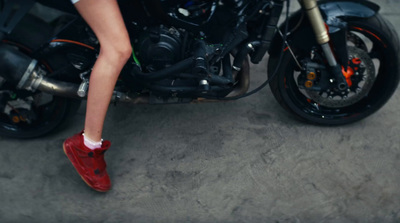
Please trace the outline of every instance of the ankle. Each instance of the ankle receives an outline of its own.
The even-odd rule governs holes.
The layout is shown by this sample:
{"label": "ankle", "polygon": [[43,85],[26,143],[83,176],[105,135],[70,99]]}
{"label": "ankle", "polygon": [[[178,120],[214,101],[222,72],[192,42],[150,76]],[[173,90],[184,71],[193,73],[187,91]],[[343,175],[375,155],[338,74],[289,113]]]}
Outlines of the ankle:
{"label": "ankle", "polygon": [[102,143],[103,139],[100,140],[102,141],[95,141],[86,136],[85,135],[83,132],[82,136],[83,134],[83,142],[86,147],[92,150],[97,149],[102,147]]}

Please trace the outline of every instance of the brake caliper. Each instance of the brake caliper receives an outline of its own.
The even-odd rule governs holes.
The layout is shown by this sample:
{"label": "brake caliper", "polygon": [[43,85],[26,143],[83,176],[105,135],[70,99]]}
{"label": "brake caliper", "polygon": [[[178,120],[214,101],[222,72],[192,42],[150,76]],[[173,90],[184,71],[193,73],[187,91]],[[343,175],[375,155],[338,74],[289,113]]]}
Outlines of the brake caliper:
{"label": "brake caliper", "polygon": [[363,68],[360,67],[361,62],[362,62],[360,58],[351,58],[353,59],[349,60],[347,69],[346,71],[343,65],[342,68],[342,72],[344,76],[349,87],[351,88],[353,84],[353,78],[356,82],[358,78],[356,76],[355,78],[353,77],[354,75],[359,76],[360,73],[363,73]]}
{"label": "brake caliper", "polygon": [[6,114],[10,119],[11,122],[16,124],[21,122],[25,122],[30,123],[34,120],[36,119],[36,115],[33,111],[32,109],[32,105],[34,100],[31,96],[25,99],[16,98],[16,95],[10,93],[9,96],[5,96],[5,95],[4,91],[2,95],[1,93],[1,105],[3,106],[0,106],[2,113]]}
{"label": "brake caliper", "polygon": [[329,75],[326,70],[325,66],[322,65],[318,63],[307,60],[306,60],[304,61],[303,62],[303,69],[297,79],[299,88],[301,89],[305,89],[313,91],[320,91],[325,89],[329,87],[328,79],[328,75]]}

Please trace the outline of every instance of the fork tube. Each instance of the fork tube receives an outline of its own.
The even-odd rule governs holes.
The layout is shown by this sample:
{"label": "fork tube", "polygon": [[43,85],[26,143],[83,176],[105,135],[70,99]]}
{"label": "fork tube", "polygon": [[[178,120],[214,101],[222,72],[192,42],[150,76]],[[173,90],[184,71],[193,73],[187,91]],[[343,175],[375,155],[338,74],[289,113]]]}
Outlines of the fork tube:
{"label": "fork tube", "polygon": [[320,11],[318,7],[317,2],[316,0],[302,0],[303,6],[309,18],[312,27],[316,36],[317,41],[321,46],[327,59],[330,66],[332,67],[337,66],[337,62],[335,58],[331,48],[329,45],[330,38],[329,37],[328,31],[326,27]]}
{"label": "fork tube", "polygon": [[308,16],[317,38],[318,43],[321,45],[328,43],[330,40],[325,24],[320,11],[318,7],[317,2],[316,0],[302,0],[304,9],[306,10]]}
{"label": "fork tube", "polygon": [[320,44],[323,51],[328,62],[335,77],[338,89],[343,90],[347,89],[347,85],[346,80],[343,75],[341,71],[341,66],[338,64],[331,47],[329,43],[330,41],[329,35],[317,3],[317,0],[300,0],[304,9],[305,9],[310,21],[312,27],[315,33],[318,44]]}

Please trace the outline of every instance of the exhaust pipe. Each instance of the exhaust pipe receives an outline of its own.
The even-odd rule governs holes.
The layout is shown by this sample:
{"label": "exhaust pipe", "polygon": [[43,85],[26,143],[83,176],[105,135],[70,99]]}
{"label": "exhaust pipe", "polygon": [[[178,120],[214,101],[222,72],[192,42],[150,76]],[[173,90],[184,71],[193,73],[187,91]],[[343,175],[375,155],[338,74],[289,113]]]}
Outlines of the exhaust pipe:
{"label": "exhaust pipe", "polygon": [[21,89],[28,90],[33,92],[37,90],[54,95],[75,98],[82,98],[87,95],[78,94],[79,89],[79,85],[72,83],[64,82],[52,79],[46,77],[46,72],[37,65],[37,61],[22,53],[16,49],[6,44],[0,44],[0,76],[4,78],[8,82],[17,86],[17,89]]}
{"label": "exhaust pipe", "polygon": [[[46,77],[46,71],[39,66],[37,61],[22,53],[10,45],[0,43],[0,76],[9,84],[17,85],[17,88],[34,92],[37,90],[54,95],[65,97],[83,99],[86,97],[88,82],[84,80],[81,85],[56,80]],[[144,96],[136,97],[131,97],[125,93],[114,91],[111,101],[114,102],[120,102],[136,104],[149,104],[149,97]]]}
{"label": "exhaust pipe", "polygon": [[[37,90],[54,95],[65,97],[74,98],[81,98],[78,93],[79,89],[79,85],[67,82],[60,81],[45,77],[46,72],[37,65],[37,60],[32,60],[26,71],[20,80],[17,85],[17,89],[23,89],[28,90],[34,92]],[[85,94],[82,96],[84,97],[87,95]]]}

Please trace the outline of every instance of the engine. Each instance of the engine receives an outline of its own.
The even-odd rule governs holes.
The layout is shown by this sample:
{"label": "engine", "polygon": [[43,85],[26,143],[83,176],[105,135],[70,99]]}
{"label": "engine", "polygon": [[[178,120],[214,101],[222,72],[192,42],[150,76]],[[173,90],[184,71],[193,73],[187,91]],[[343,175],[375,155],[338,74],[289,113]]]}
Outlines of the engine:
{"label": "engine", "polygon": [[145,30],[139,38],[135,48],[136,52],[136,56],[140,57],[140,61],[145,68],[150,72],[163,69],[172,65],[182,59],[182,35],[177,29],[173,28],[167,28],[161,25],[157,27],[152,27]]}

